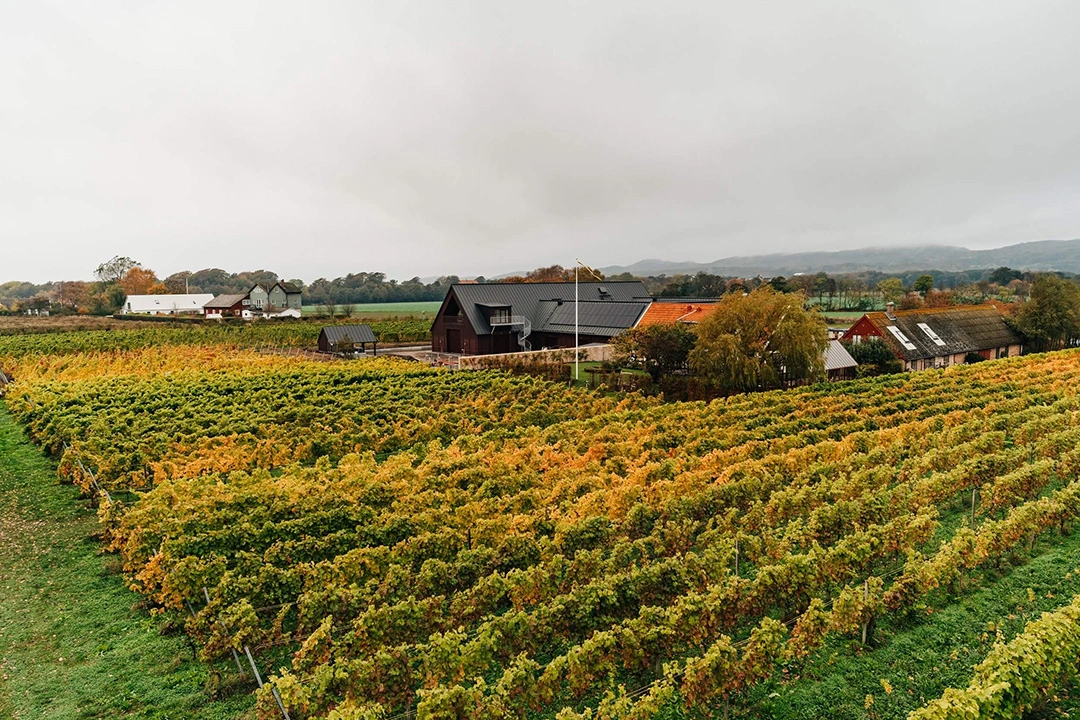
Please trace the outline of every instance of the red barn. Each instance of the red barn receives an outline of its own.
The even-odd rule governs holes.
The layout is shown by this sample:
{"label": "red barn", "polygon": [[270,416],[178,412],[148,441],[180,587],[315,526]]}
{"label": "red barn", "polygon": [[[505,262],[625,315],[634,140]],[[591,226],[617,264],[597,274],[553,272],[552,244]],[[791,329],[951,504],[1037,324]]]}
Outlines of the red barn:
{"label": "red barn", "polygon": [[968,355],[974,353],[985,359],[1019,356],[1022,350],[1022,340],[1007,324],[997,308],[992,305],[961,306],[895,311],[891,304],[886,311],[867,313],[845,332],[842,339],[854,343],[874,337],[883,339],[903,363],[906,371],[945,367],[966,362]]}
{"label": "red barn", "polygon": [[203,306],[204,316],[206,318],[241,317],[244,310],[249,308],[247,301],[248,294],[226,294],[218,296]]}

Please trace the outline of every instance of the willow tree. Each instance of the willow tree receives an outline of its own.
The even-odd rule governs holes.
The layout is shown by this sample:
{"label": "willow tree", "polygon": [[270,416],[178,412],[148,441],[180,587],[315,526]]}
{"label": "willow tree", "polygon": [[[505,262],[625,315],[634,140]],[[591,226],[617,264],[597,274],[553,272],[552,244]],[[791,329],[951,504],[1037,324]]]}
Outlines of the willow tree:
{"label": "willow tree", "polygon": [[1051,274],[1040,274],[1032,282],[1029,300],[1020,307],[1015,320],[1015,327],[1024,335],[1028,349],[1038,351],[1055,350],[1072,344],[1080,335],[1080,285],[1073,281]]}
{"label": "willow tree", "polygon": [[733,393],[777,388],[825,379],[824,356],[828,342],[826,323],[820,315],[805,308],[805,295],[801,292],[788,294],[778,293],[771,286],[763,285],[748,295],[728,295],[699,323],[697,343],[689,358],[690,368],[698,375],[722,392]]}

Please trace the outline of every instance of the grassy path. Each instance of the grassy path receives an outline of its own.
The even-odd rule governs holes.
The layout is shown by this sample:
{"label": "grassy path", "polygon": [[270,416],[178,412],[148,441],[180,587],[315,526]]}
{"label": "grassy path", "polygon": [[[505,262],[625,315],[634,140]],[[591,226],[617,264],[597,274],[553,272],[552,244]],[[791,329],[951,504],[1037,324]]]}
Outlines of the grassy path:
{"label": "grassy path", "polygon": [[[799,678],[785,682],[776,678],[755,688],[750,697],[750,716],[786,720],[904,720],[910,711],[939,696],[948,687],[965,687],[973,675],[973,666],[983,659],[997,638],[1007,641],[1023,630],[1026,623],[1069,602],[1080,590],[1080,531],[1064,537],[1049,535],[1038,543],[1038,555],[1000,575],[990,574],[977,589],[973,589],[943,606],[939,602],[917,613],[917,619],[909,620],[887,616],[877,630],[880,645],[870,651],[849,640],[835,640],[820,651]],[[1080,703],[1075,687],[1056,692],[1057,701],[1029,717],[1076,717]]]}
{"label": "grassy path", "polygon": [[46,719],[97,718],[218,719],[243,717],[254,701],[244,686],[222,700],[213,700],[206,689],[212,669],[193,660],[192,649],[179,634],[161,635],[162,622],[136,606],[140,599],[127,588],[108,557],[103,557],[93,537],[97,520],[73,487],[58,485],[53,464],[31,444],[0,403],[0,718]]}

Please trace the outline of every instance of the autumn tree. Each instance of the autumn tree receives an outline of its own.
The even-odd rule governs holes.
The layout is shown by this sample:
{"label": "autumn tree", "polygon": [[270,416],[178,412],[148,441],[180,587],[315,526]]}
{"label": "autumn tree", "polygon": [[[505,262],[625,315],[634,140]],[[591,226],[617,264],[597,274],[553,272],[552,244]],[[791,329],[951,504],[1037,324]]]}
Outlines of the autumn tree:
{"label": "autumn tree", "polygon": [[67,308],[74,310],[84,309],[89,306],[92,289],[88,283],[81,281],[63,281],[56,284],[55,293],[57,303]]}
{"label": "autumn tree", "polygon": [[191,279],[192,273],[189,271],[181,271],[168,276],[162,282],[168,292],[174,294],[183,294],[189,292],[199,292],[198,287],[192,285]]}
{"label": "autumn tree", "polygon": [[164,294],[167,290],[164,284],[160,282],[155,273],[151,270],[137,266],[129,269],[118,283],[127,296],[135,295]]}
{"label": "autumn tree", "polygon": [[725,292],[728,293],[741,295],[747,291],[747,287],[745,281],[741,278],[732,278],[726,283]]}
{"label": "autumn tree", "polygon": [[527,282],[561,282],[573,279],[573,272],[565,270],[561,265],[553,265],[549,267],[539,268],[528,273],[525,277]]}
{"label": "autumn tree", "polygon": [[781,294],[767,284],[746,295],[726,295],[699,324],[697,342],[688,359],[692,370],[722,392],[741,392],[777,388],[793,383],[825,379],[824,355],[828,342],[826,323],[820,315],[805,308],[805,296],[801,293]]}
{"label": "autumn tree", "polygon": [[1036,277],[1031,285],[1030,298],[1017,312],[1015,326],[1025,337],[1032,349],[1043,351],[1061,348],[1071,341],[1080,338],[1080,287],[1076,282],[1051,274],[1044,274]]}
{"label": "autumn tree", "polygon": [[695,335],[685,324],[677,322],[671,325],[656,323],[627,330],[612,340],[612,344],[616,361],[628,366],[642,369],[649,373],[654,382],[687,366],[689,355],[695,344]]}
{"label": "autumn tree", "polygon": [[885,302],[897,303],[904,297],[905,293],[903,282],[898,278],[889,278],[878,283],[877,288]]}

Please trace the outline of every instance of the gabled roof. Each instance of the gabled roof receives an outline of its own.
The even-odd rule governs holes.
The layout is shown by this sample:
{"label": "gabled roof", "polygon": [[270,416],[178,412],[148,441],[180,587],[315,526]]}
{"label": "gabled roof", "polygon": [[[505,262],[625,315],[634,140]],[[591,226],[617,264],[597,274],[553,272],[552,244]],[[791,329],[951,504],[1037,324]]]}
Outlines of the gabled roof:
{"label": "gabled roof", "polygon": [[665,302],[653,302],[639,322],[639,326],[645,326],[655,324],[666,324],[670,325],[679,322],[691,324],[696,324],[715,307],[715,303]]}
{"label": "gabled roof", "polygon": [[997,308],[991,305],[978,305],[895,311],[890,315],[884,312],[872,312],[864,316],[900,356],[909,361],[1004,347],[1021,343],[1021,339],[1005,322]]}
{"label": "gabled roof", "polygon": [[278,281],[274,286],[280,286],[286,294],[299,294],[302,292],[299,287],[292,283],[283,281]]}
{"label": "gabled roof", "polygon": [[852,367],[856,367],[858,363],[838,340],[831,340],[826,348],[825,359],[825,367],[826,371],[833,371]]}
{"label": "gabled roof", "polygon": [[217,296],[203,306],[204,309],[227,309],[231,308],[248,297],[248,293],[241,293],[239,294],[225,294]]}
{"label": "gabled roof", "polygon": [[131,313],[166,312],[174,310],[196,310],[200,309],[213,299],[213,294],[171,294],[149,295],[130,295],[125,299],[124,310]]}
{"label": "gabled roof", "polygon": [[[450,289],[464,314],[478,335],[491,334],[492,330],[480,308],[484,306],[511,307],[512,314],[526,316],[535,328],[548,321],[559,301],[569,306],[570,328],[569,332],[573,332],[573,303],[575,295],[575,282],[563,283],[456,283]],[[635,302],[642,305],[641,310],[651,301],[651,297],[641,281],[621,281],[617,282],[578,282],[578,295],[580,299],[580,311],[585,313],[586,303],[597,304]],[[593,319],[606,322],[616,319],[622,322],[622,316],[594,315]],[[564,326],[563,315],[559,314],[556,326]],[[619,331],[632,325],[619,325]],[[584,326],[584,320],[579,317],[579,322]],[[598,324],[596,328],[608,327]],[[552,332],[567,332],[553,329]]]}
{"label": "gabled roof", "polygon": [[326,326],[322,328],[321,334],[325,335],[328,341],[332,345],[336,345],[343,341],[354,343],[375,343],[376,339],[370,326],[365,324],[359,325],[344,325]]}

